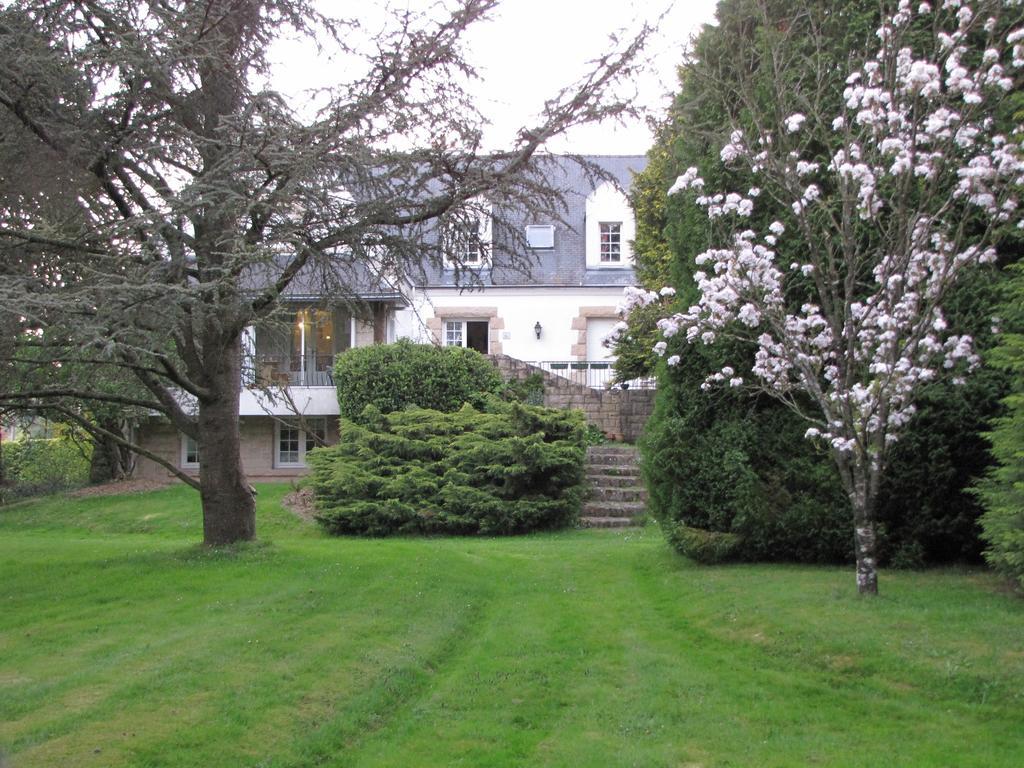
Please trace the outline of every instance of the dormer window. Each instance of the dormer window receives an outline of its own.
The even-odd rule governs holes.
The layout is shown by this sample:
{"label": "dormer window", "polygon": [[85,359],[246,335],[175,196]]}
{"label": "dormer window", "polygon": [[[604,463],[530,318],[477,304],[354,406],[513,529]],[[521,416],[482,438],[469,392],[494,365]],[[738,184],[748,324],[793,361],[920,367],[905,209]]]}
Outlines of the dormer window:
{"label": "dormer window", "polygon": [[597,187],[587,198],[585,216],[586,264],[588,269],[621,269],[634,266],[631,243],[636,237],[636,228],[634,216],[628,200],[620,188],[612,182],[605,182]]}
{"label": "dormer window", "polygon": [[622,222],[599,222],[600,246],[600,261],[603,263],[620,263],[622,259],[622,251],[621,247],[622,239]]}
{"label": "dormer window", "polygon": [[478,228],[468,226],[463,228],[456,236],[456,244],[457,252],[463,265],[468,266],[480,266],[482,263],[482,245],[480,233]]}
{"label": "dormer window", "polygon": [[468,202],[465,208],[453,212],[443,225],[441,236],[444,250],[444,268],[451,269],[466,267],[473,269],[480,269],[488,266],[488,254],[492,246],[491,207],[487,200],[476,199]]}

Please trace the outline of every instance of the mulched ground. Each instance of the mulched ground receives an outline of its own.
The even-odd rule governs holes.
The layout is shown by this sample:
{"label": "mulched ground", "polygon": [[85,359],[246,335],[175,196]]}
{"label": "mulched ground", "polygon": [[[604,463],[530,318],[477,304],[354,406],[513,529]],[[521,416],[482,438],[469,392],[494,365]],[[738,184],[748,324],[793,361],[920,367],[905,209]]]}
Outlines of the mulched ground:
{"label": "mulched ground", "polygon": [[168,481],[156,480],[145,480],[135,479],[131,480],[118,481],[86,487],[73,492],[69,495],[74,498],[80,498],[148,492],[165,488],[172,484]]}
{"label": "mulched ground", "polygon": [[308,522],[314,522],[315,507],[314,500],[314,495],[311,489],[299,489],[292,492],[283,497],[281,503],[283,507],[302,519]]}

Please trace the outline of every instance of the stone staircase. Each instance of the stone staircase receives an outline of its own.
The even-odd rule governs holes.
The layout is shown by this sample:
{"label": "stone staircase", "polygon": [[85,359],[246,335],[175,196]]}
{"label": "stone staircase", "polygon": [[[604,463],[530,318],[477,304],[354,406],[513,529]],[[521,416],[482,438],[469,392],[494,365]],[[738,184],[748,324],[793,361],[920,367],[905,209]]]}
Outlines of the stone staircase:
{"label": "stone staircase", "polygon": [[580,523],[582,527],[603,528],[618,528],[639,525],[645,513],[647,494],[641,479],[636,448],[629,445],[611,443],[590,447],[587,452],[586,463],[586,476],[591,490],[581,512]]}

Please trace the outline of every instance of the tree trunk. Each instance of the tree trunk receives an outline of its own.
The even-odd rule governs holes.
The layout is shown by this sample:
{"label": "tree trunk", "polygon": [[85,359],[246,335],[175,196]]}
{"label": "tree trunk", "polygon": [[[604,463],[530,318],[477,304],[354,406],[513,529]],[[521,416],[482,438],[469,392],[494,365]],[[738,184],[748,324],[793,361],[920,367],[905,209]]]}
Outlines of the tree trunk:
{"label": "tree trunk", "polygon": [[[97,484],[126,479],[129,468],[126,464],[125,450],[115,440],[99,436],[93,436],[93,451],[90,466],[89,483]],[[118,434],[123,434],[121,423],[115,420],[100,420],[99,426],[108,431]]]}
{"label": "tree trunk", "polygon": [[255,500],[241,464],[239,425],[240,363],[240,340],[222,350],[222,357],[212,374],[217,394],[200,402],[198,417],[198,441],[200,456],[200,491],[203,515],[204,545],[217,546],[252,540],[255,536]]}
{"label": "tree trunk", "polygon": [[874,517],[874,498],[870,492],[868,478],[855,476],[851,496],[854,518],[855,536],[856,576],[858,592],[862,595],[878,595],[878,589],[875,522]]}

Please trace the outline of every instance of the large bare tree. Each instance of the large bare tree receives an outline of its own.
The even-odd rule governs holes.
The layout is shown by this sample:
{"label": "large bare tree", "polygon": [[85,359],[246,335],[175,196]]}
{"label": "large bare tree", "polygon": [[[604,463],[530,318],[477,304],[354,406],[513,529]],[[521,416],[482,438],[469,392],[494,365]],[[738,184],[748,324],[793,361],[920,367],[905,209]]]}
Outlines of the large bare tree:
{"label": "large bare tree", "polygon": [[[0,11],[0,313],[2,320],[0,404],[51,408],[72,419],[83,404],[111,403],[161,414],[198,442],[202,462],[198,480],[178,474],[201,492],[205,543],[217,546],[255,536],[255,503],[240,461],[238,418],[244,328],[272,315],[293,280],[310,281],[341,299],[352,299],[360,282],[377,278],[398,285],[425,260],[442,258],[422,235],[440,221],[472,215],[473,203],[487,197],[511,206],[558,208],[558,193],[538,170],[534,155],[551,138],[580,123],[618,116],[630,108],[609,94],[632,74],[646,31],[601,58],[583,80],[551,96],[540,118],[504,152],[480,152],[482,119],[464,88],[475,74],[463,56],[463,33],[493,10],[497,0],[458,0],[434,6],[429,17],[401,11],[370,38],[362,33],[358,19],[328,19],[309,0],[19,0]],[[310,117],[270,88],[269,46],[285,34],[338,51],[339,86],[314,95],[320,110]],[[125,436],[106,430],[106,439],[123,442]]]}

